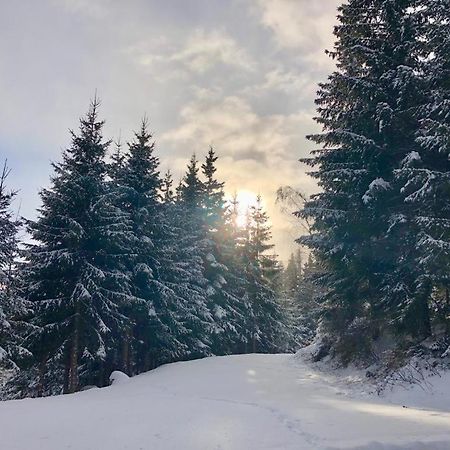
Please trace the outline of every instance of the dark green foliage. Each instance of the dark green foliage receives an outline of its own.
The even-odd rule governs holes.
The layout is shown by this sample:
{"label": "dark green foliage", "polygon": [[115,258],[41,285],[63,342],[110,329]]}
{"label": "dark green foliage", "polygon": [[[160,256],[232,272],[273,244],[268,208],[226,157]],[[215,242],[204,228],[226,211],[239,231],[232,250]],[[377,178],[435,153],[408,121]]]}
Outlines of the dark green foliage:
{"label": "dark green foliage", "polygon": [[443,2],[433,2],[410,0],[351,0],[340,8],[339,24],[334,31],[338,41],[331,54],[339,67],[320,88],[318,95],[318,123],[323,126],[323,133],[309,137],[321,147],[305,163],[317,169],[313,174],[323,191],[313,196],[298,215],[313,221],[313,234],[300,240],[313,250],[323,265],[321,302],[322,308],[321,331],[331,344],[331,350],[347,360],[357,357],[372,358],[373,342],[386,333],[395,333],[403,340],[422,340],[432,334],[430,303],[434,285],[445,285],[449,270],[447,222],[449,218],[448,185],[449,153],[447,101],[448,77],[445,72],[448,67],[448,33],[442,32],[448,25],[448,14]]}
{"label": "dark green foliage", "polygon": [[39,379],[34,384],[39,395],[76,391],[79,385],[95,384],[104,385],[111,370],[117,367],[117,349],[120,345],[120,337],[130,325],[128,318],[122,314],[122,308],[131,303],[130,282],[125,272],[120,270],[122,254],[127,251],[127,235],[131,225],[127,218],[112,203],[112,193],[105,182],[106,166],[104,159],[108,143],[102,139],[103,122],[97,119],[98,102],[94,101],[88,114],[81,121],[79,134],[72,133],[72,146],[64,152],[62,162],[54,165],[55,174],[50,187],[41,191],[42,205],[38,220],[29,224],[29,230],[36,244],[30,245],[27,253],[28,265],[25,275],[26,297],[33,305],[35,312],[32,322],[36,329],[27,337],[26,345],[32,351],[38,367]]}
{"label": "dark green foliage", "polygon": [[215,165],[218,158],[211,147],[201,168],[205,180],[203,184],[203,228],[205,248],[204,264],[205,277],[207,281],[206,294],[209,307],[214,319],[214,325],[212,339],[212,349],[215,354],[228,354],[242,351],[245,344],[245,335],[242,305],[235,263],[231,256],[236,253],[236,243],[232,235],[230,224],[226,221],[227,211],[224,198],[224,183],[217,181],[215,174],[217,170]]}
{"label": "dark green foliage", "polygon": [[[424,92],[423,101],[417,112],[418,127],[415,134],[418,147],[416,152],[410,152],[396,171],[396,186],[400,191],[405,205],[404,213],[411,226],[409,232],[412,245],[411,261],[420,273],[415,282],[415,300],[407,311],[412,327],[423,335],[429,334],[433,331],[431,325],[427,323],[430,312],[428,306],[429,299],[443,298],[441,305],[446,303],[446,293],[450,286],[450,88],[450,3],[444,0],[437,0],[430,2],[419,2],[421,8],[416,14],[422,26],[423,43],[421,47],[422,55],[419,67]],[[444,322],[437,320],[437,326],[443,326],[448,329],[450,316]],[[404,267],[405,272],[410,269],[402,260],[400,265]],[[435,294],[435,292],[445,293],[441,296]]]}
{"label": "dark green foliage", "polygon": [[19,220],[14,218],[12,208],[12,201],[17,193],[7,190],[6,182],[10,172],[5,162],[0,177],[0,369],[15,371],[30,357],[29,353],[21,344],[22,334],[27,328],[22,319],[28,314],[28,307],[25,301],[20,296],[18,275],[16,259],[19,255],[17,234],[21,224]]}
{"label": "dark green foliage", "polygon": [[289,312],[289,324],[292,336],[292,342],[289,348],[296,350],[305,346],[311,343],[316,335],[319,319],[320,308],[318,302],[319,291],[313,283],[320,272],[319,266],[310,253],[307,260],[304,264],[302,251],[299,248],[296,253],[291,255],[287,266],[284,272],[283,295],[285,299],[284,309]]}
{"label": "dark green foliage", "polygon": [[279,302],[276,290],[276,284],[280,271],[275,255],[266,253],[274,247],[270,242],[271,235],[268,217],[262,206],[262,198],[258,196],[256,205],[251,207],[249,213],[245,239],[243,243],[243,261],[245,269],[245,296],[251,307],[251,319],[249,325],[249,337],[252,352],[274,352],[282,346],[287,338],[284,327],[285,318]]}
{"label": "dark green foliage", "polygon": [[[11,360],[13,345],[23,344],[22,358],[27,359],[8,384],[3,395],[12,398],[74,392],[85,385],[105,386],[112,370],[121,370],[133,375],[168,362],[251,351],[270,352],[285,349],[284,318],[278,299],[281,270],[275,256],[266,254],[271,248],[267,214],[262,210],[260,198],[250,213],[248,227],[237,227],[237,202],[227,205],[224,195],[224,184],[216,179],[217,156],[211,148],[201,168],[195,156],[191,158],[186,172],[174,195],[170,171],[161,179],[154,144],[145,119],[126,150],[118,143],[107,164],[108,143],[102,136],[103,123],[97,119],[98,102],[94,101],[78,132],[72,134],[72,146],[62,154],[62,162],[53,165],[55,171],[50,187],[41,192],[42,206],[37,220],[27,222],[34,243],[27,245],[20,281],[26,300],[32,307],[25,318],[27,325],[17,336],[10,325],[16,318],[2,292],[0,318],[7,333],[0,336],[6,350],[1,352]],[[0,219],[5,218],[9,237],[14,238],[17,225],[10,219],[10,196],[1,204]],[[11,263],[12,254],[6,254],[0,268]]]}
{"label": "dark green foliage", "polygon": [[147,370],[156,364],[155,358],[161,347],[167,351],[174,346],[173,339],[169,336],[167,325],[163,323],[163,317],[169,310],[164,302],[163,288],[160,281],[161,257],[158,243],[162,241],[163,215],[160,193],[161,183],[158,170],[159,160],[154,154],[154,147],[146,119],[144,119],[139,130],[130,144],[126,154],[115,153],[109,170],[112,180],[111,186],[116,194],[116,204],[132,224],[126,241],[131,244],[126,256],[123,270],[127,272],[131,283],[131,291],[135,301],[127,304],[123,312],[130,320],[130,327],[122,338],[122,369],[129,374]]}

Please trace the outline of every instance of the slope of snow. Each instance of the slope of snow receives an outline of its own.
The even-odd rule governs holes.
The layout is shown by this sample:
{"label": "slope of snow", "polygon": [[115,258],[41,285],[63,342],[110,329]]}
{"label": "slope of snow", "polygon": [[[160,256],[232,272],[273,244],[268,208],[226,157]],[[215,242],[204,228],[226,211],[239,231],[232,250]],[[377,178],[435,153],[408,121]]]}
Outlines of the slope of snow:
{"label": "slope of snow", "polygon": [[260,450],[264,449],[311,450],[351,449],[370,450],[450,450],[450,377],[439,379],[439,394],[433,407],[433,396],[419,394],[420,390],[389,394],[384,399],[364,393],[362,386],[345,383],[315,370],[297,358],[289,355],[243,355],[172,364],[104,389],[96,389],[71,395],[42,399],[31,399],[0,403],[0,449],[5,450],[98,450],[102,449],[115,450]]}

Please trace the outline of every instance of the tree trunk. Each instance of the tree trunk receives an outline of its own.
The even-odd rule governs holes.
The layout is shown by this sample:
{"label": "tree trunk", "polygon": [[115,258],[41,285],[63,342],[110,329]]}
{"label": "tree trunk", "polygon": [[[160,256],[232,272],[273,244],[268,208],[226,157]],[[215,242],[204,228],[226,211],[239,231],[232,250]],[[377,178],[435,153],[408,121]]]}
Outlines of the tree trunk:
{"label": "tree trunk", "polygon": [[416,322],[417,330],[416,330],[419,337],[425,339],[432,335],[431,322],[429,306],[429,299],[431,294],[432,288],[431,282],[427,281],[423,285],[418,293],[418,297],[417,299],[418,303],[417,308],[417,320],[412,322]]}
{"label": "tree trunk", "polygon": [[65,359],[64,381],[63,392],[65,394],[69,393],[69,388],[70,368],[70,353]]}
{"label": "tree trunk", "polygon": [[78,387],[78,364],[79,342],[79,315],[78,310],[75,314],[73,335],[72,336],[72,344],[70,356],[70,365],[69,372],[68,389],[69,393],[73,393],[77,391]]}
{"label": "tree trunk", "polygon": [[122,345],[122,370],[125,374],[130,375],[130,333],[131,335],[129,328],[127,328]]}
{"label": "tree trunk", "polygon": [[38,397],[42,397],[44,392],[45,384],[46,361],[46,357],[43,357],[39,364],[39,380],[38,384],[37,395]]}
{"label": "tree trunk", "polygon": [[431,336],[432,335],[431,322],[429,306],[428,300],[428,296],[424,296],[423,301],[422,299],[423,319],[423,337],[426,338]]}
{"label": "tree trunk", "polygon": [[253,321],[253,325],[252,342],[252,353],[256,353],[256,346],[257,348],[256,339],[256,321],[254,317]]}
{"label": "tree trunk", "polygon": [[446,328],[447,334],[450,334],[450,289],[447,287],[445,290],[446,307],[445,308],[445,318]]}
{"label": "tree trunk", "polygon": [[149,352],[146,352],[144,360],[144,372],[146,372],[150,370],[151,364],[151,357]]}
{"label": "tree trunk", "polygon": [[105,362],[103,361],[102,360],[99,364],[99,366],[97,378],[97,385],[100,387],[104,387],[109,385],[109,377],[107,380],[105,377]]}

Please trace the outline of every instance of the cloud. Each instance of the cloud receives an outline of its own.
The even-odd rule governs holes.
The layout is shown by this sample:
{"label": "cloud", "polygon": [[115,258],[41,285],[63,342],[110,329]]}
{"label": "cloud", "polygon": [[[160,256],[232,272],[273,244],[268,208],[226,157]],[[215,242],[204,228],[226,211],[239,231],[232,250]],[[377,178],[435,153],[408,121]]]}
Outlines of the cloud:
{"label": "cloud", "polygon": [[[318,130],[311,118],[316,82],[324,80],[329,72],[328,61],[322,50],[331,42],[336,0],[229,0],[179,0],[163,2],[156,0],[135,0],[128,2],[117,0],[43,0],[39,2],[5,2],[5,13],[0,18],[4,38],[0,43],[0,52],[6,69],[0,73],[0,95],[5,106],[0,114],[0,153],[7,156],[15,172],[15,185],[22,190],[24,214],[32,218],[39,201],[36,192],[46,182],[51,171],[49,160],[57,160],[69,140],[68,127],[75,127],[96,87],[103,101],[102,114],[106,119],[105,136],[114,138],[121,132],[125,142],[144,113],[150,117],[164,167],[171,167],[177,177],[184,170],[190,154],[195,150],[201,158],[212,143],[219,154],[219,176],[227,182],[227,190],[242,189],[263,194],[274,224],[274,237],[286,249],[292,245],[292,236],[287,236],[285,222],[274,203],[274,193],[280,184],[290,184],[310,193],[315,190],[314,181],[305,175],[305,168],[296,161],[313,147],[303,137]],[[20,17],[22,27],[17,27],[10,17]],[[39,164],[38,175],[32,176],[35,165]]]}
{"label": "cloud", "polygon": [[222,65],[246,71],[252,71],[255,67],[255,63],[248,53],[230,36],[223,31],[216,30],[208,31],[201,29],[196,29],[188,36],[179,37],[176,41],[171,42],[166,39],[154,39],[135,44],[125,49],[126,53],[130,54],[138,65],[150,67],[159,65],[173,71],[181,69],[196,74],[203,74]]}
{"label": "cloud", "polygon": [[272,158],[284,156],[289,149],[292,137],[298,135],[294,125],[297,121],[311,118],[301,115],[297,116],[271,115],[261,116],[256,113],[245,99],[234,95],[221,98],[213,91],[202,90],[195,100],[183,107],[180,114],[181,124],[176,128],[164,134],[163,140],[179,143],[206,147],[210,144],[217,144],[222,154],[231,157],[235,160],[251,159],[264,163],[269,154]]}
{"label": "cloud", "polygon": [[181,109],[179,125],[160,137],[160,144],[162,148],[172,147],[179,156],[171,162],[177,177],[185,170],[188,153],[194,151],[201,160],[210,145],[213,145],[219,157],[218,166],[220,179],[226,180],[226,191],[230,196],[236,189],[261,194],[272,221],[275,242],[280,253],[286,259],[293,246],[294,239],[300,231],[296,229],[292,233],[292,225],[280,212],[280,207],[275,202],[275,194],[280,185],[291,185],[309,193],[314,192],[317,188],[313,180],[305,174],[298,160],[301,156],[307,156],[311,145],[305,141],[304,135],[317,129],[309,113],[301,112],[294,114],[259,114],[245,98],[232,95],[223,97],[220,90],[198,89],[195,98]]}
{"label": "cloud", "polygon": [[197,29],[188,39],[184,48],[171,56],[170,60],[176,62],[181,62],[193,72],[203,73],[212,68],[218,64],[222,64],[230,66],[235,66],[247,70],[252,70],[255,65],[247,53],[228,35],[222,31],[216,31],[208,32],[202,29]]}
{"label": "cloud", "polygon": [[287,93],[294,91],[301,91],[307,88],[311,88],[311,82],[310,78],[300,73],[296,73],[292,71],[286,71],[281,68],[277,68],[267,73],[265,77],[265,82],[261,89],[273,90],[274,89],[283,91]]}
{"label": "cloud", "polygon": [[271,30],[279,46],[291,49],[300,50],[311,54],[321,49],[330,48],[333,42],[332,34],[334,25],[336,21],[336,9],[338,5],[342,3],[342,0],[328,0],[324,1],[304,0],[256,0],[259,7],[261,24]]}
{"label": "cloud", "polygon": [[[279,94],[281,93],[293,96],[299,101],[302,99],[308,99],[316,93],[317,81],[312,77],[310,73],[293,70],[287,70],[281,65],[277,65],[275,69],[270,69],[265,73],[263,81],[261,83],[248,86],[243,90],[244,93],[253,96],[273,95],[279,102]],[[312,101],[310,106],[313,106]]]}
{"label": "cloud", "polygon": [[82,14],[96,18],[104,18],[110,9],[112,5],[112,0],[94,0],[96,1],[88,0],[51,0],[55,5],[64,7],[69,13],[76,13]]}

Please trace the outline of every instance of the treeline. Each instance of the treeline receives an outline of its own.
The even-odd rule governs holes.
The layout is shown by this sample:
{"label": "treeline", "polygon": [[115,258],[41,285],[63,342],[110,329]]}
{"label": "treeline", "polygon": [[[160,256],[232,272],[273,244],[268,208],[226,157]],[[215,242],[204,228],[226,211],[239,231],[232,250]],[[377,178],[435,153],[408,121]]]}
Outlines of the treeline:
{"label": "treeline", "polygon": [[319,357],[328,354],[338,356],[345,362],[360,359],[371,362],[383,359],[402,365],[405,356],[430,354],[439,358],[450,354],[450,231],[450,3],[446,0],[350,0],[339,9],[339,24],[335,29],[336,45],[330,53],[338,68],[320,88],[317,99],[318,121],[324,132],[310,137],[320,148],[304,162],[314,168],[312,174],[322,188],[297,215],[313,223],[313,234],[300,240],[314,251],[322,271],[317,279],[321,291],[320,306],[321,319]]}
{"label": "treeline", "polygon": [[297,350],[310,344],[315,340],[321,310],[319,300],[320,291],[315,284],[316,277],[320,274],[320,267],[311,252],[305,260],[305,254],[300,247],[296,252],[291,254],[289,261],[283,273],[283,288],[280,296],[283,307],[286,312],[287,324],[290,336],[291,348]]}
{"label": "treeline", "polygon": [[293,349],[291,311],[281,299],[284,289],[282,265],[272,253],[270,227],[260,199],[248,210],[246,226],[238,226],[239,205],[237,201],[225,202],[224,184],[216,179],[216,156],[212,148],[201,165],[193,155],[181,183],[174,187],[170,172],[160,177],[158,157],[145,119],[126,150],[119,144],[109,156],[110,143],[102,135],[103,122],[98,119],[98,102],[94,101],[78,132],[72,134],[72,145],[63,153],[61,162],[53,164],[54,173],[49,187],[40,192],[42,204],[36,221],[25,221],[32,240],[20,251],[16,237],[20,223],[12,215],[10,205],[15,193],[9,193],[2,182],[0,192],[0,270],[1,365],[11,370],[12,376],[3,393],[8,397],[37,396],[74,392],[87,385],[105,386],[112,370],[122,370],[131,376],[165,363],[208,356],[255,352],[277,352]]}

